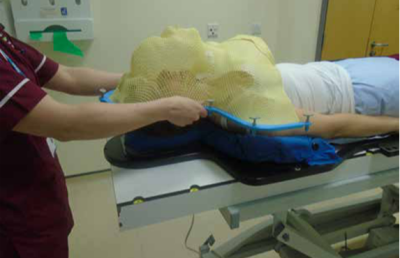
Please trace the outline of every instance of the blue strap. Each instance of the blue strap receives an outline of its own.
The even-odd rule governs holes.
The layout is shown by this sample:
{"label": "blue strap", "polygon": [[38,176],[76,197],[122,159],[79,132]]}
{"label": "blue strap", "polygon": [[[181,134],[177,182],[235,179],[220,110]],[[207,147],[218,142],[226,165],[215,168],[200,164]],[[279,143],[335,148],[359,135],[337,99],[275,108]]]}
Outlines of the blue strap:
{"label": "blue strap", "polygon": [[[249,130],[253,132],[272,132],[285,130],[305,128],[306,131],[313,123],[308,122],[301,122],[288,124],[276,125],[254,125],[246,121],[236,117],[224,111],[214,107],[205,107],[209,114],[216,113],[223,117],[224,117],[241,127]],[[114,91],[110,91],[100,97],[100,101],[104,103],[113,103],[110,98]]]}
{"label": "blue strap", "polygon": [[114,91],[115,90],[110,91],[106,93],[102,96],[100,98],[100,102],[104,103],[108,103],[112,104],[114,102],[110,99],[111,95],[115,92]]}
{"label": "blue strap", "polygon": [[221,116],[226,118],[230,121],[236,124],[241,127],[248,129],[251,131],[262,132],[270,132],[286,130],[304,128],[302,127],[307,127],[311,126],[311,122],[301,122],[288,124],[276,125],[254,125],[246,121],[236,117],[224,111],[214,107],[205,107],[209,114],[216,113]]}
{"label": "blue strap", "polygon": [[0,53],[8,63],[12,66],[14,70],[24,77],[27,78],[27,77],[22,71],[14,62],[2,49],[0,49]]}

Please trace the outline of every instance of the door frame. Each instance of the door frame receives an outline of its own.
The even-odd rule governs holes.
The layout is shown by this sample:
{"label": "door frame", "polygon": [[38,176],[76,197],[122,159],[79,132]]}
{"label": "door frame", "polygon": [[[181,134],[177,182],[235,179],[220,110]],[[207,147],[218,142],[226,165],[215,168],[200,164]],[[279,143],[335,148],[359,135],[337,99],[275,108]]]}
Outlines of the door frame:
{"label": "door frame", "polygon": [[317,47],[316,52],[315,61],[321,61],[322,55],[323,46],[324,40],[324,35],[325,31],[326,21],[328,10],[329,0],[322,0],[321,15],[320,19],[320,23],[317,41]]}

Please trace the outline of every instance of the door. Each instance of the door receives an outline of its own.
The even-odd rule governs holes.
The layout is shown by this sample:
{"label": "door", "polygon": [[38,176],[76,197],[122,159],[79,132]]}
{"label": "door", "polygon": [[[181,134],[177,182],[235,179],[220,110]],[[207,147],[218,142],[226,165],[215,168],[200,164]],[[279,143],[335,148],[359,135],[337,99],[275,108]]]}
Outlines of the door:
{"label": "door", "polygon": [[399,0],[376,0],[375,10],[367,52],[365,56],[386,56],[400,53],[399,52]]}
{"label": "door", "polygon": [[374,16],[374,12],[376,0],[329,0],[323,42],[321,60],[334,60],[355,57],[365,57],[370,35],[371,26]]}

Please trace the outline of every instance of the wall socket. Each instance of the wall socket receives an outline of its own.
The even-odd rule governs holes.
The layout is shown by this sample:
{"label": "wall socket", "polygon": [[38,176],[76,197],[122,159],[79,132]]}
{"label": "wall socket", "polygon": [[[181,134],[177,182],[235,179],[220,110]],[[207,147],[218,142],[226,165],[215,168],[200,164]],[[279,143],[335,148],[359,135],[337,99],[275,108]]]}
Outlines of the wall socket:
{"label": "wall socket", "polygon": [[217,23],[211,23],[207,24],[207,37],[210,39],[217,39],[219,36],[219,24]]}

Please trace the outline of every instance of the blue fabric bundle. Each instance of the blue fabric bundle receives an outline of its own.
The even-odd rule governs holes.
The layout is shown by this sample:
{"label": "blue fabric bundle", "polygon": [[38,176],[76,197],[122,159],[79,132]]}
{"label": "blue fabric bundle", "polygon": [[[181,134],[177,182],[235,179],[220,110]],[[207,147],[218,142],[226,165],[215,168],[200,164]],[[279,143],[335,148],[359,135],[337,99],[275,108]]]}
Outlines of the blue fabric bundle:
{"label": "blue fabric bundle", "polygon": [[151,136],[142,131],[133,132],[125,135],[125,147],[134,152],[141,153],[153,152],[171,150],[187,146],[193,143],[200,142],[209,146],[229,156],[245,161],[255,163],[268,162],[272,162],[280,164],[285,163],[306,163],[311,166],[320,165],[335,164],[341,161],[341,158],[336,155],[335,148],[326,141],[319,138],[311,138],[307,136],[279,137],[261,136],[245,135],[230,133],[220,128],[209,122],[202,122],[184,134],[164,137]]}

